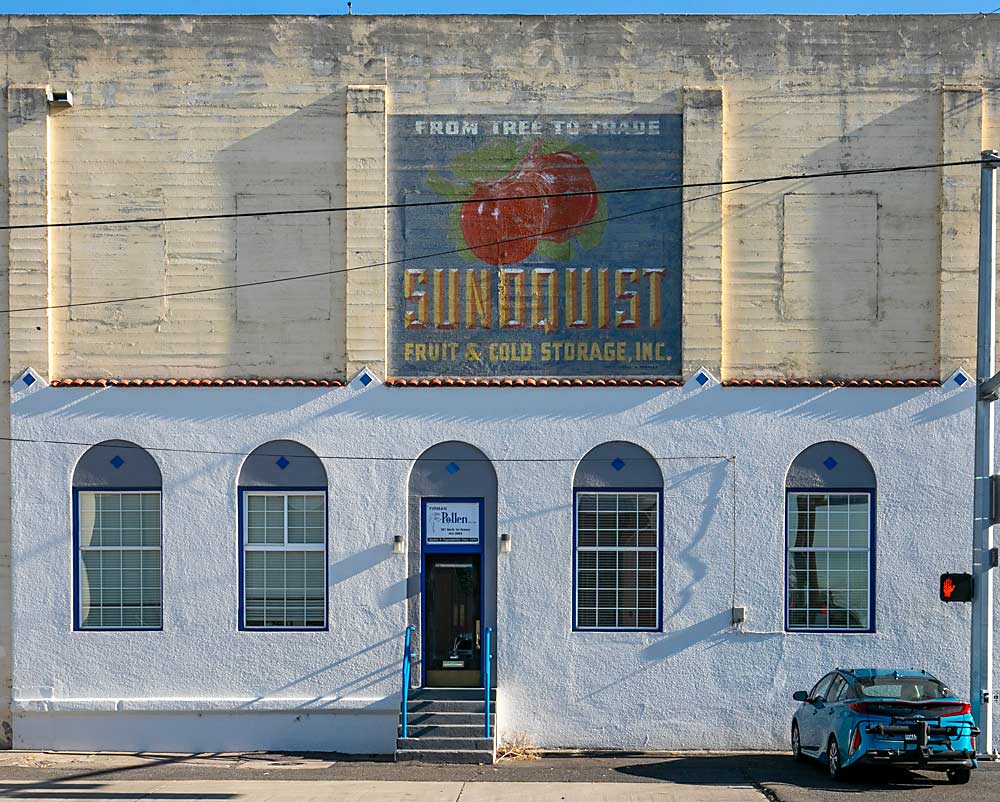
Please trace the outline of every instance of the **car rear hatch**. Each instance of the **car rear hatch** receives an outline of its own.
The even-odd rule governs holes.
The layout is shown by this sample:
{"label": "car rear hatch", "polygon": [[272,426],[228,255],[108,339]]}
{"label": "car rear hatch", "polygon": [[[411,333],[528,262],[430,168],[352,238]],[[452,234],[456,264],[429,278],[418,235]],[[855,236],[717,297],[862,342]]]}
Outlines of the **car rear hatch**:
{"label": "car rear hatch", "polygon": [[979,732],[967,717],[970,705],[959,701],[940,700],[921,702],[911,702],[885,699],[860,702],[850,706],[857,711],[866,714],[868,721],[864,731],[881,741],[893,742],[893,751],[910,752],[922,762],[968,760],[974,756],[969,749],[955,749],[954,740],[974,735]]}

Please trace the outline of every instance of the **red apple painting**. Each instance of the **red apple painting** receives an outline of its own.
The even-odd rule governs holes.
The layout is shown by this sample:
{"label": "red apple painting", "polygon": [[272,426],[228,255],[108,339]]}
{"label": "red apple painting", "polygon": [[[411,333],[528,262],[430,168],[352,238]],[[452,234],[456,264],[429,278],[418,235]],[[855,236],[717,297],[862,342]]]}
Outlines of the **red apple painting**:
{"label": "red apple painting", "polygon": [[590,147],[569,145],[565,141],[536,139],[532,144],[508,140],[488,143],[477,150],[459,155],[451,163],[452,181],[432,172],[426,180],[431,191],[451,199],[465,199],[454,206],[450,215],[449,236],[467,262],[479,261],[495,266],[516,264],[535,254],[547,260],[569,262],[574,248],[589,250],[602,241],[605,227],[606,207],[590,169],[598,163],[597,152]]}

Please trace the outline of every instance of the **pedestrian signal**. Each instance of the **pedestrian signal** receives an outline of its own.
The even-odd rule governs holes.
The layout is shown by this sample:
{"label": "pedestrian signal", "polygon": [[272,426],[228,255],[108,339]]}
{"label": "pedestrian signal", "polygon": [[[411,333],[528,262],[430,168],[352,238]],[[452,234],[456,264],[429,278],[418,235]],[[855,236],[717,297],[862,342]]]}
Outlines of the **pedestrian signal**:
{"label": "pedestrian signal", "polygon": [[945,602],[971,602],[973,597],[973,578],[971,574],[965,573],[947,573],[941,575],[940,584],[940,599]]}

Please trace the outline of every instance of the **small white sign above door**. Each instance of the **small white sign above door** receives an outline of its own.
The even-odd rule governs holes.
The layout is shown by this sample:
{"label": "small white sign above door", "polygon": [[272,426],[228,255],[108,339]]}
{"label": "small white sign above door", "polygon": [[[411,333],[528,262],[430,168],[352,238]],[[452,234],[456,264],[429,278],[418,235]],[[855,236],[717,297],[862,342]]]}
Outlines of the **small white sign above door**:
{"label": "small white sign above door", "polygon": [[476,502],[427,502],[425,508],[425,539],[427,544],[455,544],[459,543],[470,544],[478,544],[480,540],[480,505]]}

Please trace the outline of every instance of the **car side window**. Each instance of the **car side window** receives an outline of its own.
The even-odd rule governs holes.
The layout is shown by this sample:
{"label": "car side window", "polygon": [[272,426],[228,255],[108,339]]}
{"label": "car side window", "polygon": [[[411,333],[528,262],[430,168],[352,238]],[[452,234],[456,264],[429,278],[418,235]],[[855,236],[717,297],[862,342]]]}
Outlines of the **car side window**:
{"label": "car side window", "polygon": [[809,700],[813,701],[825,699],[826,695],[831,683],[836,675],[832,674],[829,674],[819,681],[809,693]]}
{"label": "car side window", "polygon": [[847,698],[849,687],[844,678],[838,675],[833,682],[827,695],[827,701],[833,702],[837,702]]}

